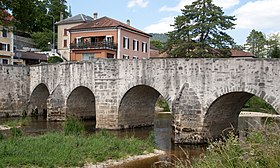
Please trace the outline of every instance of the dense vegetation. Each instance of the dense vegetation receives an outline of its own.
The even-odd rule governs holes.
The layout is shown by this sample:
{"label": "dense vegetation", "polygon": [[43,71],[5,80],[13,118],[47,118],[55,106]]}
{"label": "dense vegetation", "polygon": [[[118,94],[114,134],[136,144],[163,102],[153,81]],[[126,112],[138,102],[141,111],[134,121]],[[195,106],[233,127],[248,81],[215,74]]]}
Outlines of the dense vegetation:
{"label": "dense vegetation", "polygon": [[244,106],[245,107],[241,110],[246,111],[261,112],[275,114],[277,113],[273,107],[262,99],[256,96],[253,96],[252,98],[248,100]]}
{"label": "dense vegetation", "polygon": [[117,159],[127,157],[133,155],[137,155],[141,154],[145,151],[148,152],[152,152],[154,148],[154,145],[151,138],[144,141],[133,138],[117,138],[116,136],[112,135],[105,131],[101,131],[93,135],[87,136],[83,134],[83,128],[80,127],[81,125],[78,120],[72,119],[65,123],[65,133],[50,133],[39,136],[21,136],[19,129],[15,130],[14,136],[7,137],[0,133],[0,167],[73,167],[82,166],[86,163],[95,163],[104,161],[110,159]]}

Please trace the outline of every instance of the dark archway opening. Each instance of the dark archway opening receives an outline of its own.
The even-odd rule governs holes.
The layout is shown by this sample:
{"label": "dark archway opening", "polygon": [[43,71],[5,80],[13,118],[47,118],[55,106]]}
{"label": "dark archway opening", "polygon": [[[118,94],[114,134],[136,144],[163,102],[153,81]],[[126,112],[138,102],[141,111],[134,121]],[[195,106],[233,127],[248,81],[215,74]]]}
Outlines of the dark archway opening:
{"label": "dark archway opening", "polygon": [[44,84],[39,84],[33,91],[30,98],[29,110],[29,114],[32,116],[42,115],[43,116],[47,116],[47,100],[50,94],[49,95],[49,91],[46,85]]}
{"label": "dark archway opening", "polygon": [[91,90],[85,87],[81,86],[79,87],[78,87],[72,91],[67,100],[67,105],[66,116],[69,117],[75,117],[79,118],[83,120],[94,120],[92,121],[96,122],[96,112],[95,101],[95,97]]}
{"label": "dark archway opening", "polygon": [[[237,134],[239,130],[239,127],[243,127],[243,125],[240,126],[239,121],[239,116],[242,111],[251,111],[250,113],[260,112],[264,113],[271,112],[276,112],[273,107],[260,98],[255,96],[252,94],[245,92],[231,92],[220,97],[215,101],[211,104],[206,114],[204,124],[205,132],[207,132],[209,137],[214,138],[219,138],[222,136],[226,135],[230,132],[234,132]],[[250,120],[253,118],[249,118]]]}

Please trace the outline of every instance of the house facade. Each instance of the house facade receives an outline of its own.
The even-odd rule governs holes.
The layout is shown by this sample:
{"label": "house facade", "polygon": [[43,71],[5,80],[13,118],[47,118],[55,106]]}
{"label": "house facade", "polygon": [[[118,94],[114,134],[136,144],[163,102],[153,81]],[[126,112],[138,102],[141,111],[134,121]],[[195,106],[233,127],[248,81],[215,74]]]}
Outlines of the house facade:
{"label": "house facade", "polygon": [[108,17],[104,17],[97,19],[96,15],[93,20],[73,27],[69,29],[70,37],[70,60],[73,61],[91,60],[95,58],[104,58],[127,59],[148,59],[150,56],[150,35],[131,26],[129,19],[126,24],[116,20]]}
{"label": "house facade", "polygon": [[0,64],[13,64],[13,55],[14,57],[13,50],[14,46],[12,45],[14,44],[13,40],[14,36],[12,31],[8,30],[10,29],[6,27],[0,25]]}
{"label": "house facade", "polygon": [[84,15],[85,14],[79,14],[77,15],[60,21],[56,23],[56,24],[58,28],[58,38],[57,49],[59,54],[63,57],[68,60],[70,60],[70,36],[69,29],[76,26],[94,19],[92,17]]}

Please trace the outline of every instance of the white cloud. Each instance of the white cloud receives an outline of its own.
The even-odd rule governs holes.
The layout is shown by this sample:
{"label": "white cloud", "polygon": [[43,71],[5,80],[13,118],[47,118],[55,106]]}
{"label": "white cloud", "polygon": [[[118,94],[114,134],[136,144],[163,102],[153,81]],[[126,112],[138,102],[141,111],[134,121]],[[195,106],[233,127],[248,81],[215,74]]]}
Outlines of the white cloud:
{"label": "white cloud", "polygon": [[144,29],[145,32],[150,33],[166,33],[170,31],[174,30],[172,26],[170,25],[174,23],[174,17],[176,16],[169,16],[171,17],[167,17],[162,19],[158,22],[149,26],[148,26],[145,28]]}
{"label": "white cloud", "polygon": [[128,6],[126,7],[131,8],[132,8],[138,5],[139,6],[142,8],[148,7],[147,6],[149,3],[149,1],[141,0],[131,0],[128,2]]}
{"label": "white cloud", "polygon": [[237,26],[235,27],[239,28],[248,29],[270,29],[270,31],[275,31],[279,30],[280,26],[279,17],[280,19],[280,1],[278,0],[257,0],[259,1],[249,2],[233,12],[233,13],[237,18],[237,22],[236,20]]}
{"label": "white cloud", "polygon": [[[180,0],[178,4],[176,6],[172,7],[164,6],[160,8],[160,11],[173,12],[180,12],[180,10],[184,8],[185,5],[189,5],[195,0]],[[228,9],[238,4],[239,4],[240,0],[213,0],[214,1],[212,2],[218,6],[222,7],[224,9]]]}

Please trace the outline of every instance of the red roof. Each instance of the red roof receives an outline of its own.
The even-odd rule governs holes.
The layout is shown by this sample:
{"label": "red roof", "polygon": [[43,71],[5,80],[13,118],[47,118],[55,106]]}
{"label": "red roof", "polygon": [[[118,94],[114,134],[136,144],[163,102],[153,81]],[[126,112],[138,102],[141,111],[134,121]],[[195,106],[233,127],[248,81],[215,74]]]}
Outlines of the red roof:
{"label": "red roof", "polygon": [[231,49],[230,51],[231,53],[231,57],[254,57],[254,55],[252,53],[239,50],[235,49]]}
{"label": "red roof", "polygon": [[152,36],[148,34],[129,25],[116,20],[108,17],[103,17],[92,21],[90,21],[74,27],[70,29],[70,31],[73,30],[90,29],[98,29],[109,28],[113,28],[122,27],[139,33],[143,34],[147,36]]}

